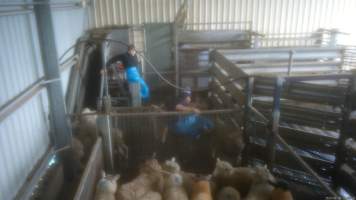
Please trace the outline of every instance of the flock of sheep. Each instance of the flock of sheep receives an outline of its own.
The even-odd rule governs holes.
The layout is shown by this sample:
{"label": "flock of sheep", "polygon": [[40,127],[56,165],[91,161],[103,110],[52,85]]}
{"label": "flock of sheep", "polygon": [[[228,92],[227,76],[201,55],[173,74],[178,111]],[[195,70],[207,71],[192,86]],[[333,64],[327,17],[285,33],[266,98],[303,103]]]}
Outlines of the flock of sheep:
{"label": "flock of sheep", "polygon": [[119,184],[120,175],[106,175],[103,173],[102,177],[97,184],[95,196],[95,200],[189,200],[210,200],[214,199],[221,200],[238,200],[242,199],[249,200],[292,200],[293,198],[286,183],[277,181],[265,166],[251,167],[233,167],[230,163],[217,159],[216,165],[212,175],[202,176],[182,171],[179,164],[173,158],[161,164],[155,159],[149,159],[141,165],[139,172],[133,180],[127,183]]}
{"label": "flock of sheep", "polygon": [[[148,159],[140,166],[138,174],[130,182],[124,183],[120,180],[120,175],[108,175],[103,172],[100,180],[98,181],[95,193],[95,200],[186,200],[190,199],[195,200],[210,200],[214,199],[223,200],[289,200],[293,199],[292,195],[288,188],[288,184],[276,180],[266,167],[233,167],[229,162],[218,159],[217,158],[214,171],[209,175],[203,176],[183,171],[175,158],[173,158],[162,163],[155,159]],[[87,159],[85,153],[90,151],[97,137],[96,119],[96,115],[91,115],[92,111],[88,109],[84,109],[83,114],[74,124],[75,130],[72,142],[73,158],[77,163],[78,170],[82,170],[84,166],[82,160]],[[241,132],[230,128],[222,122],[216,122],[216,126],[223,130],[218,138],[212,138],[217,143],[212,145],[213,153],[215,157],[220,157],[219,152],[226,153],[230,151],[238,151],[233,153],[240,154],[244,146]],[[120,158],[127,159],[128,149],[123,140],[122,131],[114,129],[112,132],[114,151]]]}

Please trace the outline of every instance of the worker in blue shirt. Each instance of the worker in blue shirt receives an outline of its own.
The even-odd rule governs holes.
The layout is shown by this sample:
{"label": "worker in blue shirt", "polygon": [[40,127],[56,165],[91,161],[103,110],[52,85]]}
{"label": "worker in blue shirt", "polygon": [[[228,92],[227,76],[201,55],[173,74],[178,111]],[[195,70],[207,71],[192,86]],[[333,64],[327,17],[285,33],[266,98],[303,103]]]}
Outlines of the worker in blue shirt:
{"label": "worker in blue shirt", "polygon": [[126,53],[118,55],[113,57],[107,62],[106,66],[109,66],[114,63],[118,61],[121,61],[123,65],[126,72],[126,76],[129,83],[139,83],[140,85],[140,91],[142,99],[147,100],[149,97],[149,89],[147,85],[143,79],[141,77],[137,69],[139,65],[139,64],[134,45],[130,45],[128,46],[128,50]]}
{"label": "worker in blue shirt", "polygon": [[175,125],[175,133],[181,135],[185,135],[190,136],[194,138],[199,138],[202,133],[212,129],[213,127],[213,123],[210,119],[200,116],[199,117],[200,111],[200,110],[191,105],[191,97],[192,93],[189,87],[183,90],[183,91],[180,99],[176,105],[175,108],[176,111],[185,112],[193,112],[193,114],[185,115],[181,116],[178,120]]}

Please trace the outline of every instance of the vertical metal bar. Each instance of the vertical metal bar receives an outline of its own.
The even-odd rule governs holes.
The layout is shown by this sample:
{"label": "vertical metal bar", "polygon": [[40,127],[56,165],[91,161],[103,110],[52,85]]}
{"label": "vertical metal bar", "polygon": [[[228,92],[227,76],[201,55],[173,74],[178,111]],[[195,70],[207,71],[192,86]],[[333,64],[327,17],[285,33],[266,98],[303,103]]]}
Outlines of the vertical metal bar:
{"label": "vertical metal bar", "polygon": [[[52,18],[50,4],[50,0],[35,0],[36,3],[34,7],[35,15],[37,24],[42,57],[43,61],[44,71],[47,79],[59,79],[60,77],[59,66],[57,56],[57,52],[55,42],[55,37],[52,22]],[[51,116],[53,128],[53,133],[54,143],[55,149],[60,149],[65,147],[71,145],[71,141],[72,133],[71,129],[66,113],[64,97],[62,90],[62,86],[60,81],[56,81],[47,84],[48,94],[50,104]]]}
{"label": "vertical metal bar", "polygon": [[106,171],[111,172],[113,172],[114,168],[113,151],[112,140],[111,119],[109,113],[111,109],[111,100],[109,96],[105,96],[103,99],[104,108],[104,112],[107,113],[103,116],[99,116],[98,119],[97,124],[102,133],[103,140],[104,154],[105,165]]}
{"label": "vertical metal bar", "polygon": [[352,96],[353,98],[355,94],[356,82],[356,78],[354,75],[353,77],[349,79],[349,85],[344,104],[342,108],[342,114],[343,112],[342,121],[340,127],[340,136],[338,140],[338,144],[337,148],[334,175],[334,180],[337,180],[337,171],[341,165],[345,162],[346,154],[344,146],[345,142],[345,140],[352,136],[352,130],[350,126],[349,119],[350,113],[352,109]]}
{"label": "vertical metal bar", "polygon": [[248,162],[249,148],[249,137],[247,129],[247,127],[249,124],[250,107],[252,106],[252,99],[254,83],[254,78],[253,77],[249,77],[246,79],[245,94],[246,98],[245,99],[244,111],[243,128],[243,134],[245,145],[242,156],[242,165],[245,166],[246,166]]}
{"label": "vertical metal bar", "polygon": [[295,52],[292,50],[290,50],[289,53],[289,57],[288,70],[287,75],[290,76],[293,63],[293,56]]}
{"label": "vertical metal bar", "polygon": [[[175,52],[175,82],[178,87],[180,84],[180,80],[179,59],[179,41],[178,36],[179,28],[175,23],[174,28],[174,36]],[[176,96],[180,95],[179,94],[179,89],[176,89]]]}
{"label": "vertical metal bar", "polygon": [[337,43],[337,37],[339,33],[337,30],[331,30],[330,32],[330,36],[329,45],[327,46],[332,47],[336,47]]}
{"label": "vertical metal bar", "polygon": [[282,90],[284,79],[281,77],[277,77],[276,79],[274,91],[273,99],[272,118],[270,126],[271,130],[269,136],[267,144],[268,156],[268,158],[267,163],[270,170],[272,170],[275,159],[275,153],[276,137],[279,133],[279,129],[280,109],[280,101]]}

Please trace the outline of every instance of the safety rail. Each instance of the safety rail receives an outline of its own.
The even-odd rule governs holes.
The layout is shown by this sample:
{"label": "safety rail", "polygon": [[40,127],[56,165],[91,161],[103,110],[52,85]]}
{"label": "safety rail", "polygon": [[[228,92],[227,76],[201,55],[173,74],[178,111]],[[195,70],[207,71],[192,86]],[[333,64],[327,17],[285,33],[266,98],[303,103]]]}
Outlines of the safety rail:
{"label": "safety rail", "polygon": [[337,30],[331,29],[319,29],[313,32],[285,33],[275,33],[265,34],[255,33],[253,36],[253,44],[254,48],[267,47],[271,48],[272,47],[333,47],[337,45],[337,39],[340,34],[345,34]]}
{"label": "safety rail", "polygon": [[[244,121],[243,125],[247,144],[243,157],[245,162],[250,152],[249,134],[247,130],[251,119],[259,121],[266,125],[265,130],[268,130],[267,141],[268,158],[266,161],[271,169],[275,163],[276,151],[276,144],[279,143],[290,153],[305,170],[311,174],[330,195],[337,197],[337,195],[323,179],[310,167],[310,163],[304,161],[309,158],[303,157],[297,153],[295,148],[291,147],[279,132],[284,129],[280,122],[281,114],[281,109],[295,109],[297,108],[286,107],[284,100],[303,100],[308,102],[327,103],[330,105],[341,105],[342,110],[337,113],[329,112],[330,116],[336,118],[342,118],[339,122],[340,136],[334,140],[337,142],[335,167],[330,173],[334,176],[336,171],[342,162],[343,153],[342,148],[347,132],[345,125],[350,109],[350,93],[353,91],[355,75],[351,73],[341,70],[343,54],[344,49],[338,47],[334,48],[274,48],[227,50],[215,50],[210,53],[210,57],[213,66],[210,71],[213,76],[213,81],[211,82],[212,94],[221,99],[223,105],[230,105],[232,101],[244,108]],[[272,101],[267,113],[271,118],[266,117],[266,113],[262,113],[253,103],[256,96],[272,96]],[[266,71],[277,67],[285,69],[278,74],[270,70],[266,75]],[[295,65],[301,68],[300,73],[291,74],[291,68],[293,71]],[[309,73],[314,71],[305,68],[317,68],[317,73]],[[326,139],[334,139],[331,137],[323,137]],[[326,95],[332,95],[325,100]],[[316,112],[313,114],[325,114]],[[325,70],[320,70],[321,66]],[[257,69],[255,71],[251,70],[253,68]],[[293,91],[298,93],[293,95]],[[284,136],[290,134],[283,133]],[[237,102],[236,99],[242,99]]]}
{"label": "safety rail", "polygon": [[185,23],[182,28],[183,31],[236,31],[247,30],[251,30],[252,26],[252,21],[239,21],[235,22],[201,22]]}

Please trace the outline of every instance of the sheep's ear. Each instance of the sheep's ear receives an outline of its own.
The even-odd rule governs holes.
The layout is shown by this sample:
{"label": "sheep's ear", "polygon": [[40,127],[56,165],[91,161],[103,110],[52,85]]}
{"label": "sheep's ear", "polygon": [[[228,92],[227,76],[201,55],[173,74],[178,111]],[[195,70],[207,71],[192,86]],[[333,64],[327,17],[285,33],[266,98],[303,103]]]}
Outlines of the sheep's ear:
{"label": "sheep's ear", "polygon": [[106,175],[105,171],[102,170],[101,173],[101,177],[104,178],[106,177]]}
{"label": "sheep's ear", "polygon": [[220,158],[217,158],[216,162],[218,163],[221,162]]}
{"label": "sheep's ear", "polygon": [[118,181],[120,177],[120,175],[118,174],[114,176],[113,179],[114,181]]}
{"label": "sheep's ear", "polygon": [[174,162],[176,162],[176,158],[174,157],[172,157],[171,161]]}

